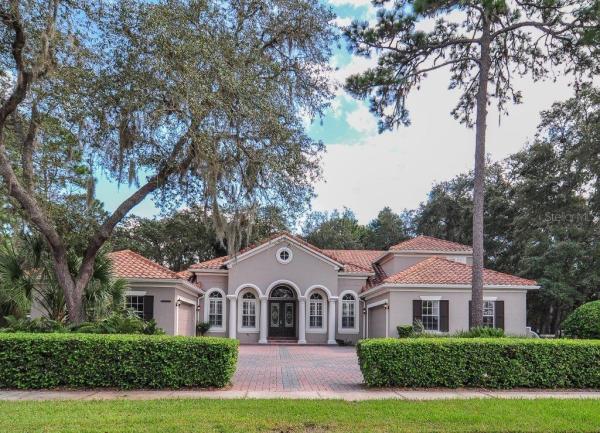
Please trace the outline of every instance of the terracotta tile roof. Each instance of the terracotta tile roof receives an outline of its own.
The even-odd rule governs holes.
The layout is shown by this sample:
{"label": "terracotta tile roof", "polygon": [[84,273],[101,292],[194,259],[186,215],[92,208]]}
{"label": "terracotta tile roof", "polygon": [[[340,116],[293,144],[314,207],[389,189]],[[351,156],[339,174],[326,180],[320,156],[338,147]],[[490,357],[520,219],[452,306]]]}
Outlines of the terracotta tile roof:
{"label": "terracotta tile roof", "polygon": [[180,279],[180,277],[174,272],[130,250],[121,250],[123,251],[112,252],[108,254],[113,266],[113,273],[120,278],[164,279]]}
{"label": "terracotta tile roof", "polygon": [[[404,284],[428,284],[426,285],[444,284],[471,285],[472,266],[439,257],[431,257],[408,268],[396,274],[389,276],[382,281],[383,283]],[[495,271],[484,269],[484,285],[528,286],[532,286],[537,285],[535,281]]]}
{"label": "terracotta tile roof", "polygon": [[194,274],[188,270],[184,270],[176,273],[178,277],[185,280],[189,280]]}
{"label": "terracotta tile roof", "polygon": [[322,250],[323,253],[333,258],[340,263],[344,265],[344,272],[364,273],[366,272],[373,273],[374,271],[373,266],[373,262],[386,253],[385,251],[375,250]]}
{"label": "terracotta tile roof", "polygon": [[471,252],[472,250],[471,246],[461,244],[427,236],[417,236],[417,237],[404,241],[389,248],[389,251],[429,251],[452,252]]}
{"label": "terracotta tile roof", "polygon": [[188,270],[189,271],[204,269],[220,269],[223,267],[223,263],[229,259],[229,256],[222,256],[192,265]]}

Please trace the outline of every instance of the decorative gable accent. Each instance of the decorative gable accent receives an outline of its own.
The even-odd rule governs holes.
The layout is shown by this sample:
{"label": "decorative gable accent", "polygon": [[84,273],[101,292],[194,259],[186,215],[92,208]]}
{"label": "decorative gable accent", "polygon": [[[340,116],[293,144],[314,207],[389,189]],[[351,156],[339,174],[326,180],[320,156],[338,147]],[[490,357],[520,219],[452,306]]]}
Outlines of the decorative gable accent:
{"label": "decorative gable accent", "polygon": [[247,259],[268,249],[273,246],[283,242],[288,242],[300,249],[320,260],[324,261],[332,266],[337,270],[343,269],[344,265],[328,255],[318,248],[299,238],[288,233],[284,233],[275,236],[258,245],[247,248],[234,257],[229,257],[221,263],[222,265],[231,268],[234,264]]}

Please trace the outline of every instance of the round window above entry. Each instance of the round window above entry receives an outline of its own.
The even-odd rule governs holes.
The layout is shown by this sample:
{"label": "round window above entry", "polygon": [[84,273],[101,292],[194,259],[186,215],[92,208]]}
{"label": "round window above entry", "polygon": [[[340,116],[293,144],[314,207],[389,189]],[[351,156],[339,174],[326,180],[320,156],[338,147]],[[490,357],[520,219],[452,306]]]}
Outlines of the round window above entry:
{"label": "round window above entry", "polygon": [[293,255],[291,249],[287,247],[283,247],[277,250],[276,257],[279,263],[285,264],[289,263],[292,259]]}

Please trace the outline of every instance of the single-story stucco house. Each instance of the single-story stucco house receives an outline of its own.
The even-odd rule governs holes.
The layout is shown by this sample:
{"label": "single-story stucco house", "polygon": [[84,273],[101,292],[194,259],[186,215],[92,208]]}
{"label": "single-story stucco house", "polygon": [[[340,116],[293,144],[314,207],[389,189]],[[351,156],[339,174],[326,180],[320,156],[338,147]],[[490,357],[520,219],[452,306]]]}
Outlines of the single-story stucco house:
{"label": "single-story stucco house", "polygon": [[[211,324],[209,335],[236,338],[242,343],[269,343],[283,340],[300,344],[336,344],[336,339],[355,343],[359,338],[397,336],[396,327],[420,320],[428,331],[443,333],[469,329],[472,251],[469,246],[425,236],[419,236],[393,246],[386,251],[360,250],[332,250],[320,249],[289,233],[282,233],[241,251],[234,256],[220,257],[191,266],[188,270],[176,273],[129,250],[111,253],[115,274],[130,282],[125,304],[145,319],[153,318],[169,335],[194,335],[196,323],[203,320]],[[526,335],[526,291],[539,289],[535,281],[489,270],[484,270],[484,321],[487,326],[503,328],[507,334]]]}

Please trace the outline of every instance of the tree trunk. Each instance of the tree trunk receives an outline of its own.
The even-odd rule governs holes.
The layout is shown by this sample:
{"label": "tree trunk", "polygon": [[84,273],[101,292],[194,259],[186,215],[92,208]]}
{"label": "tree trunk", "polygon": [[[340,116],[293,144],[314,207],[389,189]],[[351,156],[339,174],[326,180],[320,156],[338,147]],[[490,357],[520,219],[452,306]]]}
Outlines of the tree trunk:
{"label": "tree trunk", "polygon": [[478,327],[483,325],[483,291],[484,227],[484,202],[485,180],[485,153],[487,118],[488,88],[488,79],[491,61],[490,56],[490,24],[486,16],[482,17],[483,29],[480,45],[481,49],[479,71],[479,85],[476,100],[476,133],[474,179],[473,204],[473,239],[472,296],[471,323],[472,327]]}
{"label": "tree trunk", "polygon": [[72,276],[69,269],[66,257],[57,257],[55,256],[53,261],[54,263],[54,272],[58,283],[64,294],[68,317],[68,322],[74,324],[80,324],[86,320],[85,313],[83,306],[83,290],[77,290],[77,285]]}

